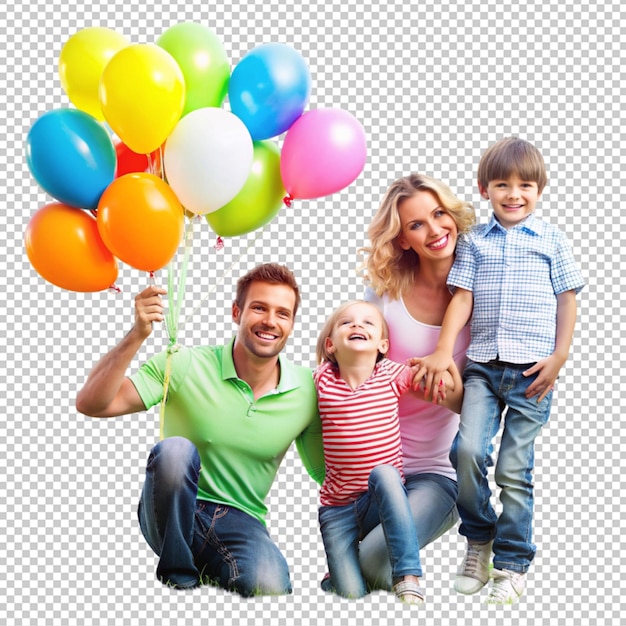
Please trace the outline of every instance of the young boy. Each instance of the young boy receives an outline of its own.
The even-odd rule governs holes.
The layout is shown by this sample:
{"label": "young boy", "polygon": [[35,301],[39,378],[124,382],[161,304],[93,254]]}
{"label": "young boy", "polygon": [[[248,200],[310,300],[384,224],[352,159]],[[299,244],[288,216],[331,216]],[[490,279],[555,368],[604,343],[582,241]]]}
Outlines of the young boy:
{"label": "young boy", "polygon": [[[493,583],[486,602],[493,604],[515,603],[525,587],[525,575],[537,550],[532,540],[534,441],[550,414],[553,385],[568,356],[576,319],[576,296],[584,284],[564,234],[555,227],[538,219],[533,212],[547,181],[544,161],[536,147],[514,136],[497,142],[482,155],[478,170],[478,185],[481,196],[491,202],[494,214],[488,224],[478,225],[458,247],[456,260],[447,281],[454,294],[446,313],[436,351],[424,360],[416,376],[426,375],[426,384],[429,389],[435,374],[449,367],[455,338],[471,318],[471,341],[464,375],[464,394],[459,431],[452,445],[451,459],[457,470],[459,490],[458,507],[461,518],[460,533],[467,538],[467,552],[455,579],[455,590],[468,595],[478,592],[489,581],[489,564],[493,550]],[[502,512],[498,518],[490,502],[491,493],[486,475],[492,442],[498,431],[505,407],[504,424],[494,478],[501,489]]]}

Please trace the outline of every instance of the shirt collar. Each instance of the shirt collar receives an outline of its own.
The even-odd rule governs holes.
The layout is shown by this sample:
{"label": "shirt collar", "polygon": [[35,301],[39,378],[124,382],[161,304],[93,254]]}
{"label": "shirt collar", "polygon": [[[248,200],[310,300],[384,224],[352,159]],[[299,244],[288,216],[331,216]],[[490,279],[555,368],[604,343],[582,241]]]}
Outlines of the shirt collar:
{"label": "shirt collar", "polygon": [[[536,217],[534,213],[531,213],[519,224],[515,226],[511,230],[518,228],[534,235],[539,235],[541,231],[541,221]],[[495,229],[506,230],[495,217],[493,213],[484,232],[485,236]]]}
{"label": "shirt collar", "polygon": [[[286,392],[300,387],[300,383],[295,371],[295,367],[286,357],[282,352],[278,356],[280,368],[280,379],[277,386],[278,392]],[[233,356],[233,351],[236,335],[234,335],[230,342],[223,347],[222,354],[222,380],[235,379],[239,379],[235,366]]]}

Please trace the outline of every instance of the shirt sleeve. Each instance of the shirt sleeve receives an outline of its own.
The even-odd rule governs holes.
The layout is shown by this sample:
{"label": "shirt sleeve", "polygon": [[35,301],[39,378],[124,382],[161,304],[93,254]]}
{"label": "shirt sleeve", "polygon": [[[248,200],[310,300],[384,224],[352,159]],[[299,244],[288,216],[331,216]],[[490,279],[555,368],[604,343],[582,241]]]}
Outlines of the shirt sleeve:
{"label": "shirt sleeve", "polygon": [[404,364],[399,363],[392,361],[386,360],[382,362],[385,363],[390,376],[392,385],[393,385],[398,396],[401,395],[410,389],[413,377],[411,368]]}
{"label": "shirt sleeve", "polygon": [[142,401],[147,409],[161,402],[163,396],[164,382],[165,363],[167,356],[166,351],[158,354],[142,365],[139,370],[130,377],[131,382],[133,383]]}
{"label": "shirt sleeve", "polygon": [[318,412],[316,418],[296,439],[295,442],[297,451],[307,472],[312,479],[320,485],[323,483],[325,475],[325,463],[324,458],[321,421]]}
{"label": "shirt sleeve", "polygon": [[458,287],[469,291],[473,291],[476,268],[476,262],[471,241],[465,236],[461,236],[458,241],[455,260],[447,278],[447,285],[452,293]]}
{"label": "shirt sleeve", "polygon": [[584,286],[584,279],[575,261],[572,250],[566,237],[563,233],[559,232],[556,253],[553,259],[551,269],[551,275],[554,291],[557,295],[564,292],[572,290],[577,294],[581,291]]}

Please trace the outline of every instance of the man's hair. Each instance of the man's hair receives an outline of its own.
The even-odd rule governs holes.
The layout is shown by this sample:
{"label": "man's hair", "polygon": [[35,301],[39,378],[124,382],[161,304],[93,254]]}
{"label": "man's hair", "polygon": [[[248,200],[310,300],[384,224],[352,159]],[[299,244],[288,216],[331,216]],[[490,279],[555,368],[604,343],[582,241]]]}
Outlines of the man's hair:
{"label": "man's hair", "polygon": [[297,283],[293,274],[287,267],[273,263],[266,263],[258,266],[252,269],[239,279],[237,284],[235,302],[240,309],[243,310],[250,286],[254,282],[262,282],[272,284],[283,284],[289,287],[294,291],[295,297],[295,303],[293,312],[294,318],[301,301],[300,292]]}
{"label": "man's hair", "polygon": [[506,180],[512,175],[518,175],[522,180],[536,182],[540,194],[547,183],[547,175],[544,160],[539,150],[529,142],[517,137],[509,137],[500,140],[488,148],[483,154],[479,163],[477,177],[481,186],[487,188],[489,182],[496,180]]}

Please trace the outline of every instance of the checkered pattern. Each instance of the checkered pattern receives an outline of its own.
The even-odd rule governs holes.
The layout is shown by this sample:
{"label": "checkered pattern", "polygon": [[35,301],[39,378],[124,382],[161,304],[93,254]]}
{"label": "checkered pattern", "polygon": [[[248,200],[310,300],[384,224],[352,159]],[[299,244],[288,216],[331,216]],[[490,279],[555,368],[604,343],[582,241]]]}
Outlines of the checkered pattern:
{"label": "checkered pattern", "polygon": [[[537,219],[535,215],[530,215],[524,221],[522,226],[506,229],[493,217],[486,223],[480,224],[458,244],[455,262],[448,276],[448,284],[471,291],[473,304],[471,319],[472,341],[467,351],[467,358],[483,363],[497,358],[503,361],[521,364],[535,362],[551,355],[554,349],[557,329],[557,301],[554,295],[569,291],[580,292],[585,284],[563,232],[552,224]],[[501,318],[508,321],[507,325],[500,324]]]}
{"label": "checkered pattern", "polygon": [[[497,0],[433,0],[375,3],[375,9],[358,0],[312,0],[294,5],[277,0],[147,3],[136,0],[95,0],[79,9],[61,0],[19,2],[0,16],[1,159],[5,169],[0,185],[0,210],[4,247],[0,268],[6,292],[0,302],[0,334],[4,365],[0,385],[5,411],[0,423],[0,624],[113,625],[228,623],[239,624],[459,624],[618,624],[626,608],[620,589],[626,552],[621,527],[625,472],[621,458],[626,320],[619,270],[624,266],[623,186],[626,19],[621,1],[534,0],[512,7]],[[489,143],[515,133],[536,144],[544,155],[550,179],[537,212],[565,230],[588,285],[579,297],[579,318],[571,356],[558,381],[551,421],[537,442],[535,538],[538,548],[524,597],[516,607],[499,610],[484,606],[478,597],[460,597],[451,590],[451,579],[465,547],[454,530],[422,551],[428,600],[419,611],[399,605],[388,593],[377,593],[358,601],[339,600],[318,590],[326,566],[316,521],[317,492],[292,451],[285,460],[270,496],[269,529],[290,562],[295,592],[290,597],[244,600],[210,587],[183,594],[161,586],[154,578],[156,558],[140,535],[135,513],[148,451],[158,436],[158,412],[107,420],[91,420],[75,412],[74,397],[92,363],[121,338],[133,322],[133,295],[148,283],[146,274],[122,266],[118,282],[121,293],[76,294],[48,285],[32,270],[23,249],[23,233],[31,215],[48,200],[28,172],[23,154],[26,133],[39,114],[68,104],[56,71],[62,44],[76,31],[90,25],[108,25],[137,43],[153,42],[169,25],[192,20],[212,26],[223,42],[233,66],[254,46],[275,41],[294,45],[308,61],[314,82],[309,108],[336,107],[348,110],[362,122],[368,137],[368,161],[360,178],[344,191],[319,200],[297,201],[260,233],[227,240],[224,251],[214,249],[215,237],[202,219],[196,228],[183,317],[200,305],[181,331],[180,342],[223,341],[233,330],[229,312],[235,277],[258,262],[279,261],[292,266],[304,290],[303,308],[287,354],[298,363],[312,364],[314,342],[322,321],[337,303],[363,293],[355,269],[369,219],[391,180],[414,169],[446,180],[459,195],[475,202],[481,221],[488,218],[488,204],[480,199],[475,183],[477,160]],[[166,336],[156,332],[132,365],[165,346]]]}

